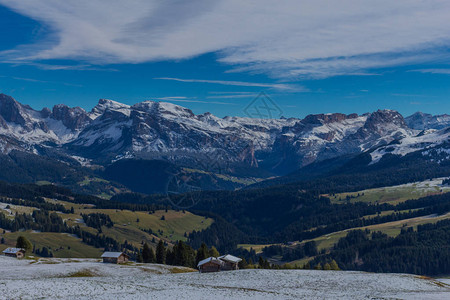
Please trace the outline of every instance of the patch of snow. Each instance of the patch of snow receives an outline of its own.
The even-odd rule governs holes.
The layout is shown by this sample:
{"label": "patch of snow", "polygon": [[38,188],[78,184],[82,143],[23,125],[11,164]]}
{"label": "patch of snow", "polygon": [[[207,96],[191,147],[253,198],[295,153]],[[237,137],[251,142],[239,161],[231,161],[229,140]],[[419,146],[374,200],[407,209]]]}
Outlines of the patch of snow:
{"label": "patch of snow", "polygon": [[[388,145],[381,147],[370,153],[372,160],[370,164],[376,164],[386,153],[403,156],[412,152],[424,149],[431,148],[435,147],[449,140],[450,138],[450,131],[445,129],[431,132],[429,134],[423,135],[411,136],[407,136],[400,140],[399,139],[399,144]],[[437,151],[450,151],[447,149],[437,149]],[[427,153],[426,151],[422,153],[425,155]],[[450,152],[446,153],[450,154]]]}
{"label": "patch of snow", "polygon": [[[403,274],[381,274],[345,271],[287,270],[244,270],[202,274],[196,273],[170,274],[170,266],[150,264],[120,265],[104,264],[94,259],[41,259],[36,262],[6,257],[0,257],[1,272],[8,275],[0,277],[0,299],[32,299],[43,298],[84,299],[248,299],[379,299],[448,299],[450,295],[450,288],[433,280],[422,279],[418,276]],[[77,272],[90,272],[94,277],[68,277]]]}

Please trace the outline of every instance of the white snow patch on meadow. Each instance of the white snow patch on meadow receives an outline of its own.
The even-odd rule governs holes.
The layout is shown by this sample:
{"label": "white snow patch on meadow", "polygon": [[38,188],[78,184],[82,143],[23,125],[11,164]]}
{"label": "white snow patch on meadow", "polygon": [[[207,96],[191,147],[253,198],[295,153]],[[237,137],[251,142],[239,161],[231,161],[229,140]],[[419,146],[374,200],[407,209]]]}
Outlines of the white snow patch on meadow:
{"label": "white snow patch on meadow", "polygon": [[[94,259],[41,259],[37,262],[28,260],[18,260],[6,257],[0,257],[0,264],[2,272],[0,279],[0,299],[40,299],[44,298],[79,299],[382,299],[450,299],[450,288],[439,281],[423,279],[415,275],[397,274],[379,274],[358,272],[302,270],[244,270],[206,274],[192,273],[172,274],[169,266],[151,264],[115,265],[102,263]],[[88,270],[94,277],[69,277],[74,273]]]}

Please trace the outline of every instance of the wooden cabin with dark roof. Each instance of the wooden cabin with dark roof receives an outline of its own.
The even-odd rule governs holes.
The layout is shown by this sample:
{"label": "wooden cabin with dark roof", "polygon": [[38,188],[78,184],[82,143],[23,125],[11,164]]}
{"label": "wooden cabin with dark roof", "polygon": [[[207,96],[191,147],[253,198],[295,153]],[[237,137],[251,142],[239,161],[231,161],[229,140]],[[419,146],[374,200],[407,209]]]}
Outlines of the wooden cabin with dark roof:
{"label": "wooden cabin with dark roof", "polygon": [[229,254],[226,255],[224,255],[217,258],[223,262],[223,264],[221,270],[238,270],[239,268],[238,264],[242,261],[242,259]]}
{"label": "wooden cabin with dark roof", "polygon": [[5,256],[14,257],[20,259],[25,257],[25,254],[26,250],[22,248],[8,248],[4,250],[3,253]]}
{"label": "wooden cabin with dark roof", "polygon": [[129,256],[126,254],[122,252],[104,252],[101,257],[103,259],[103,263],[109,263],[118,264],[125,263],[129,261]]}
{"label": "wooden cabin with dark roof", "polygon": [[209,257],[199,262],[197,266],[198,268],[200,273],[217,272],[219,272],[221,269],[224,263],[220,259],[213,257]]}

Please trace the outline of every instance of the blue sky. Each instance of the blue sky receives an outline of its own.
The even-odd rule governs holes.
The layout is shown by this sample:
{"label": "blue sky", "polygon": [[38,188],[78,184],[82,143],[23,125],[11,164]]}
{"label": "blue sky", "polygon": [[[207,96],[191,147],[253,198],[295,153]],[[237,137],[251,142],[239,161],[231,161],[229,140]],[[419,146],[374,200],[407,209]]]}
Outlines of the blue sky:
{"label": "blue sky", "polygon": [[405,115],[420,111],[436,114],[450,113],[450,28],[448,24],[450,4],[446,1],[375,1],[368,3],[357,1],[282,1],[261,0],[256,2],[195,0],[191,1],[109,1],[102,4],[86,1],[26,0],[20,1],[0,0],[0,92],[11,95],[21,102],[38,109],[60,103],[91,109],[101,97],[129,104],[146,100],[165,101],[191,108],[196,113],[210,112],[219,116],[233,115],[244,116],[244,108],[262,91],[269,95],[287,117],[303,117],[308,114],[333,112],[362,113],[386,108],[398,110]]}

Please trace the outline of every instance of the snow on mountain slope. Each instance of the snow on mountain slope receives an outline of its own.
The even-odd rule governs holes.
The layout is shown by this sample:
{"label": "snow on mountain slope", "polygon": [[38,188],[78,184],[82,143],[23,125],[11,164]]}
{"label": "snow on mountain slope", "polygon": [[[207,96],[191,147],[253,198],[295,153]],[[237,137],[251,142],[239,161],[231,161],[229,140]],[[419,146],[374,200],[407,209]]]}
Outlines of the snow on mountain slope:
{"label": "snow on mountain slope", "polygon": [[314,115],[308,116],[290,129],[285,129],[276,142],[274,148],[278,149],[278,157],[288,157],[287,163],[299,166],[305,166],[317,160],[322,160],[336,157],[347,154],[355,154],[360,153],[370,148],[389,143],[394,140],[404,137],[413,135],[417,132],[408,128],[404,121],[402,116],[397,112],[389,110],[380,110],[369,114],[365,114],[360,116],[355,114],[347,115],[342,114]]}
{"label": "snow on mountain slope", "polygon": [[70,108],[63,104],[57,105],[51,110],[36,111],[6,95],[0,93],[0,144],[0,149],[4,154],[13,149],[20,149],[34,152],[35,146],[58,147],[59,151],[69,151],[71,155],[92,159],[105,163],[125,157],[159,158],[163,157],[172,160],[193,160],[194,164],[203,158],[223,162],[263,168],[279,174],[290,172],[313,162],[349,154],[356,154],[379,147],[378,152],[373,152],[374,162],[391,149],[384,147],[394,141],[403,141],[404,145],[402,149],[398,148],[393,153],[400,153],[421,147],[418,143],[433,143],[427,140],[438,134],[431,129],[420,132],[417,128],[440,127],[447,125],[448,115],[436,116],[416,114],[405,120],[398,112],[390,110],[381,110],[361,115],[353,114],[347,115],[338,113],[309,115],[303,119],[258,119],[238,117],[228,117],[220,118],[210,113],[195,115],[190,109],[170,103],[147,101],[130,106],[112,100],[100,99],[97,105],[89,113],[78,107]]}
{"label": "snow on mountain slope", "polygon": [[434,129],[442,129],[450,126],[450,115],[445,114],[433,116],[434,115],[418,112],[404,119],[410,128],[419,130]]}
{"label": "snow on mountain slope", "polygon": [[[169,155],[176,159],[185,160],[200,155],[216,157],[220,160],[242,163],[256,167],[262,165],[270,169],[278,169],[281,173],[291,171],[315,161],[331,158],[350,153],[359,153],[372,147],[387,144],[394,140],[414,135],[418,133],[408,128],[402,116],[395,111],[387,110],[361,115],[328,114],[310,115],[302,120],[293,118],[287,119],[257,119],[233,117],[219,118],[209,113],[196,115],[190,110],[175,104],[147,101],[128,107],[104,100],[100,100],[99,105],[103,109],[103,114],[85,128],[69,146],[80,156],[89,155],[94,159],[99,156],[106,157],[111,154],[122,156],[126,153],[135,157],[156,158]],[[95,107],[93,111],[101,111]]]}
{"label": "snow on mountain slope", "polygon": [[94,120],[95,119],[102,115],[106,110],[117,111],[122,113],[128,116],[130,115],[129,105],[123,104],[112,100],[104,99],[100,99],[97,105],[93,108],[89,114],[88,114],[90,118]]}
{"label": "snow on mountain slope", "polygon": [[[397,141],[397,143],[388,145],[378,148],[374,151],[370,153],[372,160],[371,164],[377,163],[385,154],[390,154],[404,156],[409,153],[415,152],[421,150],[429,150],[422,152],[424,155],[428,155],[432,151],[444,152],[450,155],[450,150],[445,147],[445,144],[450,141],[450,128],[446,128],[438,131],[429,131],[427,132],[423,131],[422,133],[415,136],[407,136]],[[442,146],[441,148],[437,148],[437,146]]]}
{"label": "snow on mountain slope", "polygon": [[52,111],[45,109],[41,111],[36,111],[26,105],[21,104],[11,97],[0,93],[0,134],[14,139],[21,143],[32,145],[41,144],[47,142],[62,144],[74,139],[78,134],[91,120],[83,109],[78,107],[74,108],[70,108],[64,105],[56,105]]}
{"label": "snow on mountain slope", "polygon": [[[259,120],[231,117],[219,118],[209,113],[196,115],[189,109],[173,104],[149,101],[145,101],[126,108],[114,106],[112,109],[106,108],[102,116],[97,118],[70,144],[70,148],[81,153],[94,153],[98,155],[120,151],[119,155],[125,152],[140,155],[150,155],[157,156],[175,152],[179,154],[183,152],[187,155],[220,151],[227,153],[227,159],[245,160],[254,161],[254,150],[269,149],[283,126],[291,126],[298,120],[294,119],[266,120]],[[111,131],[115,132],[114,136],[110,135]],[[245,152],[242,158],[237,157]],[[249,147],[252,151],[246,151]]]}

